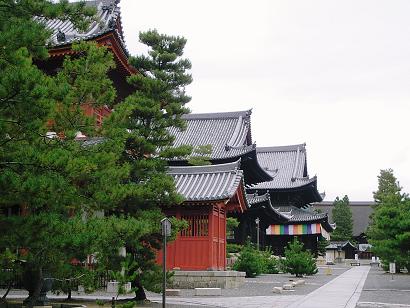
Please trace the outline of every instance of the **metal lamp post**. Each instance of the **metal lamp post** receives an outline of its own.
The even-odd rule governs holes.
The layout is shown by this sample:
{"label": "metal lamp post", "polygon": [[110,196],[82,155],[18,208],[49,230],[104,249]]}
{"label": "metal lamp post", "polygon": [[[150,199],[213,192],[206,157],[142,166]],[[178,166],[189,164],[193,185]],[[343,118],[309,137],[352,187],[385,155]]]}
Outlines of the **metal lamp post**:
{"label": "metal lamp post", "polygon": [[340,255],[342,250],[342,246],[341,245],[337,245],[338,257],[338,263],[341,263],[341,259]]}
{"label": "metal lamp post", "polygon": [[171,236],[171,223],[169,219],[164,217],[161,221],[161,228],[163,239],[163,272],[162,293],[162,307],[165,308],[166,306],[166,254],[167,236]]}
{"label": "metal lamp post", "polygon": [[259,228],[260,220],[261,219],[257,218],[255,220],[257,227],[257,248],[259,251],[260,243],[260,235],[259,231],[260,232]]}

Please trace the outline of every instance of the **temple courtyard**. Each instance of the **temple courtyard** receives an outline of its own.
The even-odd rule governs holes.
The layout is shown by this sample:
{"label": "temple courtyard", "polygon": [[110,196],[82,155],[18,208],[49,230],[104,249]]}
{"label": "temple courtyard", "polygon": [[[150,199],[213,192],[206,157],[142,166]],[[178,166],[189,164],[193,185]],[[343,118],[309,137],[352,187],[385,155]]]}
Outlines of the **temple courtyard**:
{"label": "temple courtyard", "polygon": [[[273,293],[274,287],[281,287],[298,279],[288,274],[262,275],[255,278],[247,278],[244,285],[235,289],[221,289],[221,296],[195,296],[195,291],[182,289],[179,296],[168,296],[166,301],[169,308],[180,307],[247,307],[251,308],[262,307],[294,308],[298,307],[311,308],[340,307],[363,308],[374,307],[399,308],[410,307],[410,274],[397,274],[393,276],[384,272],[381,268],[364,265],[351,267],[347,265],[335,265],[330,267],[326,266],[319,267],[318,274],[303,278],[304,284],[298,285],[291,290],[284,290],[280,293]],[[75,301],[90,307],[102,307],[95,304],[97,299],[106,301],[104,307],[111,307],[111,299],[113,295],[105,292],[97,292],[92,294],[73,294]],[[148,297],[151,302],[137,307],[161,307],[161,294],[148,292]],[[24,298],[25,292],[15,290],[7,298]],[[49,299],[60,300],[65,297],[61,295],[49,294]]]}

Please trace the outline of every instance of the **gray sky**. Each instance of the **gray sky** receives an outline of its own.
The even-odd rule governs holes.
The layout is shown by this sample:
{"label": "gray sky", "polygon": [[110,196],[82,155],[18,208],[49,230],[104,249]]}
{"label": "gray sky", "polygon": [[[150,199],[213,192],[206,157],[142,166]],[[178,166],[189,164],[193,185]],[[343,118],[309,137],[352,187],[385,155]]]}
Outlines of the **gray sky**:
{"label": "gray sky", "polygon": [[138,32],[155,28],[162,33],[184,36],[188,40],[184,54],[193,64],[192,73],[194,80],[187,90],[193,98],[189,106],[194,113],[253,109],[252,135],[258,146],[270,146],[294,144],[306,142],[309,174],[318,176],[319,191],[326,191],[326,201],[347,194],[351,200],[372,200],[372,191],[377,190],[377,177],[380,169],[393,168],[405,192],[410,192],[410,138],[409,134],[410,94],[410,1],[351,0],[335,1],[296,1],[272,0],[268,1],[216,0],[199,1],[185,0],[121,0],[122,19],[128,50],[135,55],[145,50],[138,42]]}

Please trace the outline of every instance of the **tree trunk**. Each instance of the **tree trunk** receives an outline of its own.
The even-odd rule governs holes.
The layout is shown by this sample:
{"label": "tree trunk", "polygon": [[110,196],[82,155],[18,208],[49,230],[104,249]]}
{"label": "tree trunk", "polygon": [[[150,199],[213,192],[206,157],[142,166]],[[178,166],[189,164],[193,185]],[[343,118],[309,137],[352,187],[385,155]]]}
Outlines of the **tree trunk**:
{"label": "tree trunk", "polygon": [[135,297],[134,299],[138,301],[142,301],[147,299],[144,288],[143,287],[139,281],[135,281],[133,282],[132,283],[132,287],[136,289],[135,292]]}
{"label": "tree trunk", "polygon": [[32,292],[29,291],[29,299],[27,303],[28,308],[33,308],[31,307],[36,306],[39,299],[40,293],[43,286],[43,277],[42,268],[39,268],[38,273],[38,275],[35,280],[35,285],[33,289],[31,290]]}

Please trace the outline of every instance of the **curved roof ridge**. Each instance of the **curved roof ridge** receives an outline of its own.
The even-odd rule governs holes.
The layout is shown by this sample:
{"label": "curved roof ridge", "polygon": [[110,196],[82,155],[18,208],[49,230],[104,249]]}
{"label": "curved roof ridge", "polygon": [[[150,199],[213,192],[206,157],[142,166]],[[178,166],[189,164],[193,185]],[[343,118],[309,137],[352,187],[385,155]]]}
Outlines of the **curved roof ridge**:
{"label": "curved roof ridge", "polygon": [[293,183],[296,179],[296,176],[297,170],[299,166],[300,153],[301,151],[300,152],[300,147],[298,146],[296,150],[297,152],[294,163],[292,175],[291,180]]}
{"label": "curved roof ridge", "polygon": [[256,144],[250,144],[252,145],[247,145],[231,146],[227,146],[227,150],[232,149],[237,149],[244,150],[244,153],[247,153],[252,151],[255,150],[256,146]]}
{"label": "curved roof ridge", "polygon": [[237,160],[237,161],[229,163],[219,164],[214,165],[194,166],[170,166],[169,165],[167,174],[195,174],[202,173],[200,174],[209,173],[230,172],[234,172],[239,171],[240,165],[240,159]]}
{"label": "curved roof ridge", "polygon": [[177,167],[169,167],[171,171],[167,173],[173,177],[176,187],[177,192],[185,198],[185,201],[204,201],[229,200],[235,194],[238,189],[243,189],[243,171],[238,168],[240,160],[233,163],[223,164],[222,169],[220,165],[199,166]]}
{"label": "curved roof ridge", "polygon": [[314,182],[317,181],[317,177],[315,176],[311,178],[296,178],[294,182],[290,182],[293,183],[283,187],[276,187],[275,183],[271,181],[260,182],[260,183],[248,185],[247,186],[248,189],[283,189],[300,188],[309,185]]}
{"label": "curved roof ridge", "polygon": [[317,213],[304,209],[298,208],[292,205],[279,205],[278,209],[281,213],[286,215],[290,214],[289,218],[291,222],[300,222],[315,221],[324,219],[328,218],[326,213]]}
{"label": "curved roof ridge", "polygon": [[217,119],[236,118],[241,117],[246,118],[250,116],[252,112],[252,108],[247,110],[241,111],[225,112],[205,113],[192,113],[183,115],[182,118],[186,120],[192,120],[211,119]]}
{"label": "curved roof ridge", "polygon": [[265,194],[260,195],[255,192],[256,193],[246,193],[246,199],[248,200],[249,204],[254,204],[259,203],[261,202],[270,200],[270,196],[268,192],[264,193]]}
{"label": "curved roof ridge", "polygon": [[229,150],[229,148],[236,145],[237,144],[236,142],[239,137],[240,133],[243,123],[243,119],[242,115],[240,116],[239,116],[235,129],[230,139],[227,143],[226,146],[226,150]]}
{"label": "curved roof ridge", "polygon": [[272,152],[280,152],[297,151],[298,147],[302,152],[305,152],[306,150],[306,143],[301,143],[303,144],[288,145],[280,146],[260,147],[258,145],[257,149],[256,147],[257,153]]}

